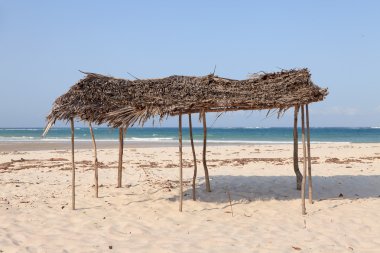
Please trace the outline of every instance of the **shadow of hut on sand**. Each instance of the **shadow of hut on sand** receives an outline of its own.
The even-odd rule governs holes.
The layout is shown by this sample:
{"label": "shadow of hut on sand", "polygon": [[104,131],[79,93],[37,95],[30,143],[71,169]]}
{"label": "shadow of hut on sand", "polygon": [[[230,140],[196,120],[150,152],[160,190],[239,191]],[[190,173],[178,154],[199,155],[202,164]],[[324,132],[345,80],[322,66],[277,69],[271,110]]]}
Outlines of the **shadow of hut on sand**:
{"label": "shadow of hut on sand", "polygon": [[[229,198],[226,192],[230,192],[231,201],[248,202],[259,200],[263,201],[274,200],[286,201],[289,200],[300,199],[301,192],[295,189],[295,176],[240,176],[219,175],[211,177],[212,192],[206,192],[205,187],[204,178],[200,178],[201,184],[196,185],[196,201],[220,203],[229,203]],[[337,198],[348,199],[380,198],[380,175],[363,176],[345,175],[337,176],[313,176],[313,199],[316,200],[339,199]],[[192,199],[192,187],[185,187],[184,196],[184,200]],[[177,198],[171,198],[170,201],[177,201]]]}

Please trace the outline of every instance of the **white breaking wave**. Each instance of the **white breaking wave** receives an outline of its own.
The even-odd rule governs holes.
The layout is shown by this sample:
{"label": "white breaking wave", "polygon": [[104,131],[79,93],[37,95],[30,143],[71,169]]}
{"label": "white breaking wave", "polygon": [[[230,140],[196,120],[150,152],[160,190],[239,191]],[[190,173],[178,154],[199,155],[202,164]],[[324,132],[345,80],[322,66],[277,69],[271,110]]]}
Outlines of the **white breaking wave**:
{"label": "white breaking wave", "polygon": [[128,140],[137,141],[156,141],[154,142],[159,141],[172,141],[176,139],[168,137],[166,138],[155,137],[153,138],[146,138],[130,137],[132,138],[127,138],[127,140],[130,139]]}
{"label": "white breaking wave", "polygon": [[16,141],[21,142],[23,142],[36,141],[41,139],[36,139],[35,137],[25,136],[14,137],[10,136],[12,137],[7,136],[9,137],[0,136],[0,141],[7,142],[18,142]]}
{"label": "white breaking wave", "polygon": [[5,129],[0,129],[0,131],[42,131],[42,129],[32,128],[3,128]]}

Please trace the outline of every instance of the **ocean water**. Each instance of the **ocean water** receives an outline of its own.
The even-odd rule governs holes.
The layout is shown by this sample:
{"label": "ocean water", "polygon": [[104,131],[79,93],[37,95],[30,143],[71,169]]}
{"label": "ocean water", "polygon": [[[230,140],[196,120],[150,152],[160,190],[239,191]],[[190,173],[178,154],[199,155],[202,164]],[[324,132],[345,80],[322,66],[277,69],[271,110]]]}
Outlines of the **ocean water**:
{"label": "ocean water", "polygon": [[[292,128],[208,128],[208,142],[233,143],[291,143],[293,139]],[[311,141],[315,143],[318,142],[337,142],[360,143],[380,143],[380,127],[364,128],[311,128]],[[44,128],[0,128],[0,142],[21,142],[44,141],[70,141],[71,131],[69,128],[52,128],[44,139],[41,136]],[[178,128],[147,128],[130,128],[127,133],[126,140],[138,142],[177,142],[178,138]],[[95,137],[97,141],[118,141],[118,129],[104,128],[94,128]],[[88,128],[75,128],[75,135],[76,141],[91,141],[90,133]],[[194,128],[193,131],[194,138],[196,142],[201,142],[203,138],[203,128]],[[188,128],[183,128],[183,138],[185,142],[189,140],[189,133]],[[302,130],[299,129],[299,135]]]}

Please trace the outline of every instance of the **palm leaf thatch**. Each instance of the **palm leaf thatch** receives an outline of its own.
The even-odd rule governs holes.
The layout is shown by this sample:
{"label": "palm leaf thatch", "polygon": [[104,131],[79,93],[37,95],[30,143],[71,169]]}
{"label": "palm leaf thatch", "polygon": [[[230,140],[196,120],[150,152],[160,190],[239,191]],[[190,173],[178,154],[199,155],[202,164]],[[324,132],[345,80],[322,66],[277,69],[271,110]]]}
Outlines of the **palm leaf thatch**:
{"label": "palm leaf thatch", "polygon": [[186,113],[205,112],[220,112],[242,110],[276,110],[280,113],[296,105],[302,105],[323,100],[329,92],[313,84],[310,78],[310,72],[306,69],[300,69],[270,73],[265,73],[253,75],[247,80],[235,80],[219,77],[213,74],[201,77],[185,76],[173,76],[157,79],[132,80],[122,79],[91,73],[85,73],[87,76],[71,87],[69,91],[56,100],[50,113],[47,118],[48,124],[46,131],[58,120],[67,120],[73,118],[98,124],[106,123],[113,127],[126,127],[136,124],[143,124],[150,118],[155,116],[164,117]]}

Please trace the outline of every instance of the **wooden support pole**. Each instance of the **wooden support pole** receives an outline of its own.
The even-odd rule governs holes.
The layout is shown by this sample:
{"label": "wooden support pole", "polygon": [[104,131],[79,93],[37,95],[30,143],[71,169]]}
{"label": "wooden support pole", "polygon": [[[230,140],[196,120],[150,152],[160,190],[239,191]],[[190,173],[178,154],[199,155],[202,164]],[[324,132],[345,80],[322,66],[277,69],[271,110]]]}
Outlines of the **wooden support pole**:
{"label": "wooden support pole", "polygon": [[209,179],[209,175],[206,160],[206,155],[207,137],[207,128],[206,119],[206,115],[204,111],[202,111],[203,130],[203,154],[202,158],[205,175],[206,189],[207,192],[211,192],[210,182]]}
{"label": "wooden support pole", "polygon": [[94,150],[94,162],[95,180],[95,197],[98,198],[98,165],[97,152],[97,148],[94,134],[91,123],[89,121],[89,126],[90,132],[92,139],[93,146]]}
{"label": "wooden support pole", "polygon": [[72,210],[75,210],[75,169],[74,152],[74,122],[73,118],[70,119],[71,127],[71,136],[72,160]]}
{"label": "wooden support pole", "polygon": [[182,151],[182,114],[179,114],[179,161],[180,165],[179,174],[179,196],[180,200],[179,207],[179,211],[182,212],[183,198],[183,170]]}
{"label": "wooden support pole", "polygon": [[293,138],[293,161],[294,171],[296,175],[296,188],[297,190],[301,190],[302,179],[303,177],[299,169],[298,158],[298,117],[299,107],[297,104],[294,108],[294,119]]}
{"label": "wooden support pole", "polygon": [[[125,144],[124,141],[126,138],[127,133],[128,129],[128,126],[124,128],[123,139],[123,150],[122,154],[123,156],[122,160],[122,161],[126,160],[125,161],[128,159],[124,159],[123,158],[125,158],[124,151],[125,151],[124,144]],[[125,165],[125,170],[127,170],[127,168]]]}
{"label": "wooden support pole", "polygon": [[306,152],[305,133],[305,116],[304,107],[302,104],[301,108],[302,120],[302,136],[303,154],[303,174],[301,191],[302,207],[302,214],[304,215],[306,214],[305,197],[306,179],[306,171],[307,165]]}
{"label": "wooden support pole", "polygon": [[119,128],[119,156],[118,167],[117,188],[121,188],[122,186],[122,175],[123,161],[124,137],[124,133],[123,128]]}
{"label": "wooden support pole", "polygon": [[312,204],[313,202],[313,194],[312,183],[311,164],[311,154],[310,134],[309,115],[308,105],[306,105],[306,118],[307,136],[307,147],[308,165],[308,185],[309,203]]}
{"label": "wooden support pole", "polygon": [[194,144],[193,138],[192,125],[192,120],[190,112],[188,115],[189,119],[189,132],[191,144],[193,157],[194,167],[194,171],[192,185],[192,191],[193,199],[195,202],[196,198],[196,193],[195,186],[197,174],[197,163]]}

